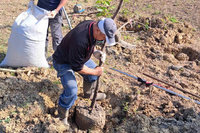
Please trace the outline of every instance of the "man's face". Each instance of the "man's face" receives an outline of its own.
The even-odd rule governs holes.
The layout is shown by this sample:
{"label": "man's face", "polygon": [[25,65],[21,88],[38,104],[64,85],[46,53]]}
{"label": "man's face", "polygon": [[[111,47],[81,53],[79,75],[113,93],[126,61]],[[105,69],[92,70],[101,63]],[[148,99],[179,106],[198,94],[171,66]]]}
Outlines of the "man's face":
{"label": "man's face", "polygon": [[98,29],[98,34],[96,39],[100,41],[105,40],[106,40],[106,38],[105,34],[104,34],[99,30]]}

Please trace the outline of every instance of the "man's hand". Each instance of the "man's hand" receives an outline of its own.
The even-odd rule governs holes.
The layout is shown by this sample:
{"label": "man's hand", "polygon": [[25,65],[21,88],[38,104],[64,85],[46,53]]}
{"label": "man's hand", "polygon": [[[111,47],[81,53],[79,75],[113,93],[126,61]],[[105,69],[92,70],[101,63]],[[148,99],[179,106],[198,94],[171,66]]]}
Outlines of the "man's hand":
{"label": "man's hand", "polygon": [[95,68],[96,74],[96,76],[101,76],[103,72],[103,67],[97,67]]}
{"label": "man's hand", "polygon": [[104,63],[106,59],[106,53],[101,52],[103,51],[97,50],[93,52],[93,54],[96,59],[100,59],[102,63],[103,62]]}
{"label": "man's hand", "polygon": [[54,18],[58,12],[56,9],[54,10],[49,12],[48,17],[50,18]]}

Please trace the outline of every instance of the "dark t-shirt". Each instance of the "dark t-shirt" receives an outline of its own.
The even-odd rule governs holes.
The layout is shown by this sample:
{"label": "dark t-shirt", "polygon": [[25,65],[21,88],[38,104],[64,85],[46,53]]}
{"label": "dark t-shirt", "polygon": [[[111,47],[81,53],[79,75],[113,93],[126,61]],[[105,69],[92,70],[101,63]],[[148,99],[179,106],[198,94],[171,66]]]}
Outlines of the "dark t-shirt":
{"label": "dark t-shirt", "polygon": [[[85,21],[84,21],[79,24],[64,37],[60,44],[57,48],[53,55],[53,59],[55,60],[57,64],[70,64],[72,68],[74,71],[78,71],[82,70],[83,66],[90,58],[93,52],[95,44],[95,40],[93,36],[93,25],[92,23],[95,21],[89,20]],[[90,23],[91,25],[91,27],[90,28]],[[90,35],[89,32],[89,30],[90,31]]]}
{"label": "dark t-shirt", "polygon": [[39,6],[41,8],[45,9],[49,11],[51,11],[55,9],[56,9],[59,4],[61,0],[38,0],[37,6]]}

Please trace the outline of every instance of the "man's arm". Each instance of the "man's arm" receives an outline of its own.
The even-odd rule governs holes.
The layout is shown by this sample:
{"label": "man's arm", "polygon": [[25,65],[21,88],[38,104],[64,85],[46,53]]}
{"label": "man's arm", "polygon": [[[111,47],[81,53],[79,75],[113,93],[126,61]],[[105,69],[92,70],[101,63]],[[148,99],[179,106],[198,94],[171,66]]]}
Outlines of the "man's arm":
{"label": "man's arm", "polygon": [[97,67],[93,69],[90,68],[85,65],[84,65],[82,70],[78,71],[78,73],[88,75],[92,75],[101,76],[102,72],[103,72],[103,68],[101,67]]}
{"label": "man's arm", "polygon": [[55,10],[56,10],[58,13],[60,9],[66,4],[67,0],[61,0],[58,6]]}

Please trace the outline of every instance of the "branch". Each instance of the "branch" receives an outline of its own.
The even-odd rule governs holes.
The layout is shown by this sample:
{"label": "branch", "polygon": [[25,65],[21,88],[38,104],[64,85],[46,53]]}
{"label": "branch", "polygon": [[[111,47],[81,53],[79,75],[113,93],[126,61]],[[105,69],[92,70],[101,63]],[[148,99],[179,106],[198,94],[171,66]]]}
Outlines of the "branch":
{"label": "branch", "polygon": [[70,15],[69,14],[70,17],[77,16],[88,16],[92,14],[96,14],[101,12],[97,11],[95,12],[91,12],[87,14],[82,14],[78,13]]}
{"label": "branch", "polygon": [[122,5],[123,1],[124,0],[120,0],[120,2],[116,11],[112,17],[113,21],[114,20],[118,13]]}
{"label": "branch", "polygon": [[16,70],[3,68],[0,68],[0,71],[5,72],[11,72],[16,73],[25,72],[27,70]]}

